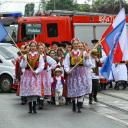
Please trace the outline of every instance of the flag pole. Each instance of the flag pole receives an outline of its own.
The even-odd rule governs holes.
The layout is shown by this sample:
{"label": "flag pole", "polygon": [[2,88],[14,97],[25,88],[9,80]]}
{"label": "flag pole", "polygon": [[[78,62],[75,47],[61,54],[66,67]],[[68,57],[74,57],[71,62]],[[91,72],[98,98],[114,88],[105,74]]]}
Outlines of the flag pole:
{"label": "flag pole", "polygon": [[[95,49],[103,42],[105,38],[103,38],[103,39],[98,41],[93,48],[89,53],[89,56],[93,50],[94,49]],[[76,65],[70,69],[69,73],[70,73],[84,60],[82,59],[77,63],[76,64]]]}
{"label": "flag pole", "polygon": [[[12,41],[16,47],[16,49],[17,47],[20,52],[22,56],[24,56],[20,49],[18,48],[16,43],[9,33],[7,32],[9,37]],[[30,64],[29,64],[27,60],[26,61],[31,70],[34,74],[35,75],[36,75]]]}

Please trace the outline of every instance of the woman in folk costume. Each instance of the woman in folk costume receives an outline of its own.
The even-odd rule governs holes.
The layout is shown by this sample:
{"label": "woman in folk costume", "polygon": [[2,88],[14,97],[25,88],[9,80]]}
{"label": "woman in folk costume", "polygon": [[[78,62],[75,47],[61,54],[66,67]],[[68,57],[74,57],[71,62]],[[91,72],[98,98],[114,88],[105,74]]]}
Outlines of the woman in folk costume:
{"label": "woman in folk costume", "polygon": [[[21,83],[20,92],[20,96],[27,96],[29,105],[29,113],[33,113],[32,112],[36,113],[36,107],[37,97],[40,96],[41,96],[41,85],[42,87],[41,73],[44,68],[44,61],[42,56],[38,54],[37,50],[37,46],[35,42],[33,40],[32,43],[31,41],[29,45],[30,47],[30,52],[24,56],[22,60],[21,61],[20,65],[22,69],[25,69],[25,71],[22,76],[21,78],[20,85]],[[29,66],[28,64],[29,62]],[[31,69],[30,67],[31,65]]]}
{"label": "woman in folk costume", "polygon": [[[56,61],[52,58],[50,56],[46,55],[46,51],[45,44],[40,44],[38,47],[39,54],[41,54],[44,60],[45,65],[44,68],[44,69],[41,73],[43,83],[44,89],[44,96],[50,98],[51,96],[51,82],[52,76],[51,75],[53,68],[54,70],[57,64]],[[42,109],[43,107],[43,97],[40,97],[39,103],[40,105],[39,104],[39,109]]]}
{"label": "woman in folk costume", "polygon": [[[68,75],[67,79],[68,97],[72,98],[73,106],[73,111],[76,111],[76,106],[75,102],[77,98],[77,100],[78,112],[82,112],[81,111],[80,109],[83,101],[83,97],[84,95],[89,93],[90,90],[88,85],[87,82],[87,75],[85,69],[85,64],[84,66],[86,59],[87,56],[86,52],[81,52],[78,48],[79,42],[78,40],[74,40],[72,43],[73,48],[71,52],[72,53],[68,53],[65,58],[64,64],[64,68]],[[80,62],[79,65],[70,72],[70,69],[75,66],[78,62]]]}

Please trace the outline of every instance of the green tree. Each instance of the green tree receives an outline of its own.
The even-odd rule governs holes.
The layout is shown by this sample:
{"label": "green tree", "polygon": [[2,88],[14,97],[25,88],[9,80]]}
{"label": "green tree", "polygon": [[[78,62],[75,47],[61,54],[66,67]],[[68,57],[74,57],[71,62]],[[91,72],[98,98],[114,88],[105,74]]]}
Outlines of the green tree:
{"label": "green tree", "polygon": [[76,10],[77,8],[77,4],[78,3],[74,2],[74,0],[50,0],[46,5],[46,10]]}
{"label": "green tree", "polygon": [[91,9],[90,5],[85,3],[86,4],[78,4],[77,8],[76,9],[77,11],[86,12],[90,12],[91,10]]}
{"label": "green tree", "polygon": [[[92,8],[92,12],[106,13],[111,14],[117,14],[118,13],[120,9],[120,5],[121,3],[120,2],[122,1],[118,0],[95,0],[93,3]],[[127,13],[128,11],[128,5],[124,0],[123,5],[125,8]]]}
{"label": "green tree", "polygon": [[34,14],[34,8],[35,4],[33,3],[29,3],[31,4],[26,4],[25,7],[25,16],[33,16]]}

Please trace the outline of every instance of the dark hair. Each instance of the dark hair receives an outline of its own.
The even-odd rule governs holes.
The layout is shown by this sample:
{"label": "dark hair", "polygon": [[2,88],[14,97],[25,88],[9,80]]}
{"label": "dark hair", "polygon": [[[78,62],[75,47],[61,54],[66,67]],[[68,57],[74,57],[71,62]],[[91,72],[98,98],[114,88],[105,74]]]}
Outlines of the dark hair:
{"label": "dark hair", "polygon": [[54,52],[55,54],[57,53],[53,50],[50,50],[49,53],[50,56],[51,52]]}
{"label": "dark hair", "polygon": [[58,47],[58,42],[54,42],[53,41],[52,46],[54,45],[57,45]]}
{"label": "dark hair", "polygon": [[63,49],[64,48],[60,47],[57,49],[57,53],[58,51],[62,51],[63,53]]}
{"label": "dark hair", "polygon": [[45,43],[46,48],[47,47],[50,47],[50,44]]}
{"label": "dark hair", "polygon": [[21,56],[22,55],[20,51],[18,51],[17,54],[19,56]]}
{"label": "dark hair", "polygon": [[31,41],[30,43],[29,41],[29,46],[30,48],[33,43],[36,44],[37,47],[37,43],[33,41]]}
{"label": "dark hair", "polygon": [[98,41],[99,40],[95,39],[93,40],[92,41],[93,45],[94,44],[98,42]]}

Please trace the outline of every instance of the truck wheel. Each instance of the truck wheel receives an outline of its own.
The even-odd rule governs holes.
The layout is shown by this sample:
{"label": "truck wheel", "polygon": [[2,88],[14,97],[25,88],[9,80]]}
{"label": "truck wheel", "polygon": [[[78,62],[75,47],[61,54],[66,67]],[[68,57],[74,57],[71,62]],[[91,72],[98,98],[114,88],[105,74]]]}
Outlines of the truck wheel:
{"label": "truck wheel", "polygon": [[13,83],[13,82],[12,78],[8,75],[3,75],[2,77],[1,75],[0,81],[0,85],[2,92],[7,92],[11,91],[11,86]]}

